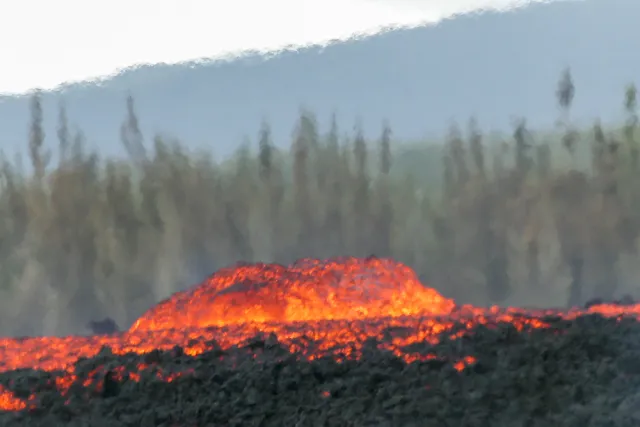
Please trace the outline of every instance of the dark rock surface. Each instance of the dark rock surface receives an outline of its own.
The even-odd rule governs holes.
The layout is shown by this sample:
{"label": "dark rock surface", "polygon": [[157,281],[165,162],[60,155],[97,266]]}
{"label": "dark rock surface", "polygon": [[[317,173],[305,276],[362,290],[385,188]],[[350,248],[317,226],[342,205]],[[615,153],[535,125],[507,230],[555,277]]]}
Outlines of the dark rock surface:
{"label": "dark rock surface", "polygon": [[[386,351],[380,350],[375,340],[367,340],[362,359],[339,362],[328,358],[305,362],[281,346],[275,337],[257,337],[242,347],[224,351],[211,344],[212,349],[196,357],[185,355],[180,348],[143,355],[114,356],[106,347],[94,358],[80,360],[76,366],[77,380],[64,397],[50,384],[57,374],[24,370],[0,374],[0,384],[23,398],[37,390],[36,409],[0,413],[0,425],[7,426],[298,426],[561,426],[594,427],[598,426],[635,427],[640,424],[640,325],[633,319],[605,319],[597,315],[587,315],[573,320],[547,319],[553,327],[519,332],[510,324],[499,324],[495,327],[477,326],[471,335],[456,340],[444,339],[437,345],[412,345],[413,350],[420,347],[438,355],[443,359],[408,364]],[[454,369],[452,361],[468,355],[476,356],[477,362],[461,372]],[[169,382],[159,379],[179,372],[184,373]],[[140,363],[150,367],[142,371],[135,368]],[[137,381],[131,380],[136,372],[140,373]],[[86,388],[79,383],[88,379]]]}

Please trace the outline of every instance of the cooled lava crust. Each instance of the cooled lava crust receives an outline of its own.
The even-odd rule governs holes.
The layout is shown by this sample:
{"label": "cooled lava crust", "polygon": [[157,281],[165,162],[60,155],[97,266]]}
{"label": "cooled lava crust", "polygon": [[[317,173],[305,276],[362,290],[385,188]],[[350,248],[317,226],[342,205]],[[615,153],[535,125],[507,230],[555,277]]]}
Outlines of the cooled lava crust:
{"label": "cooled lava crust", "polygon": [[459,426],[640,426],[640,305],[601,304],[567,311],[462,307],[420,283],[412,269],[390,259],[335,258],[327,260],[303,259],[289,266],[270,264],[244,264],[218,271],[200,285],[174,295],[147,311],[127,332],[88,337],[0,339],[0,425],[75,426]]}

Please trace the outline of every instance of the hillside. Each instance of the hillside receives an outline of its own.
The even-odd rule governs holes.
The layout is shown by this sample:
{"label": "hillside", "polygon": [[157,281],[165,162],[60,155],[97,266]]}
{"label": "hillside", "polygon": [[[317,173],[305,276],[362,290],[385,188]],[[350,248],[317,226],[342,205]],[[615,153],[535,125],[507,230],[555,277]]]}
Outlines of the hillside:
{"label": "hillside", "polygon": [[[464,121],[474,114],[484,128],[509,129],[512,116],[525,116],[533,127],[551,126],[557,117],[553,90],[561,69],[571,65],[577,88],[573,117],[587,121],[597,116],[609,121],[618,117],[624,82],[632,82],[640,73],[640,60],[637,55],[637,23],[635,17],[640,16],[640,3],[635,0],[584,0],[538,4],[509,13],[489,13],[461,16],[431,27],[395,31],[362,40],[282,54],[266,61],[255,55],[237,61],[216,63],[194,67],[189,65],[145,67],[130,70],[100,85],[74,85],[61,92],[48,93],[44,99],[47,136],[55,137],[56,108],[61,99],[67,104],[71,120],[83,130],[92,144],[105,154],[120,154],[118,127],[124,115],[124,100],[127,90],[134,94],[145,134],[163,131],[179,136],[191,147],[209,146],[219,155],[227,155],[236,149],[244,136],[255,137],[261,120],[266,117],[271,123],[277,146],[288,146],[293,125],[300,106],[308,106],[325,123],[332,111],[337,110],[344,131],[349,131],[357,116],[362,118],[365,131],[370,137],[378,134],[382,119],[389,118],[398,139],[413,140],[442,133],[453,119]],[[0,101],[0,140],[5,150],[14,151],[24,145],[28,120],[28,99],[6,97]]]}

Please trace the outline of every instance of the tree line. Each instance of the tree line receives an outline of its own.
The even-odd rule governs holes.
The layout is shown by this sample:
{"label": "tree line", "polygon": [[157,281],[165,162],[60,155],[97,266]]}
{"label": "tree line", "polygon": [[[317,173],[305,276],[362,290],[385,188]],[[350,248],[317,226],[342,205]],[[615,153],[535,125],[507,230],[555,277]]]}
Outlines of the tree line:
{"label": "tree line", "polygon": [[[636,88],[629,84],[623,97],[627,115],[623,128],[605,129],[598,122],[590,129],[577,129],[570,120],[575,89],[568,68],[559,79],[556,95],[561,112],[555,137],[542,139],[521,120],[515,124],[512,135],[503,141],[490,141],[472,118],[464,129],[454,125],[442,143],[442,176],[431,182],[421,182],[413,171],[396,162],[401,158],[389,123],[384,123],[377,138],[366,138],[358,126],[345,138],[335,117],[328,129],[320,129],[311,111],[301,111],[289,150],[278,149],[286,144],[273,144],[269,124],[262,122],[255,142],[240,147],[233,159],[216,163],[208,153],[189,151],[182,142],[157,136],[149,140],[142,135],[133,97],[128,97],[120,137],[127,159],[103,158],[89,148],[83,133],[71,131],[64,106],[59,107],[56,159],[46,147],[40,96],[36,91],[31,100],[31,120],[28,140],[29,172],[3,156],[0,165],[0,322],[2,335],[24,335],[84,333],[86,323],[108,315],[125,327],[156,302],[201,280],[217,269],[239,261],[290,262],[301,257],[327,257],[341,255],[392,257],[413,267],[424,283],[463,303],[578,306],[591,297],[613,298],[621,293],[637,293],[638,237],[640,230],[640,180]],[[577,159],[578,150],[588,150],[590,163],[584,167]]]}

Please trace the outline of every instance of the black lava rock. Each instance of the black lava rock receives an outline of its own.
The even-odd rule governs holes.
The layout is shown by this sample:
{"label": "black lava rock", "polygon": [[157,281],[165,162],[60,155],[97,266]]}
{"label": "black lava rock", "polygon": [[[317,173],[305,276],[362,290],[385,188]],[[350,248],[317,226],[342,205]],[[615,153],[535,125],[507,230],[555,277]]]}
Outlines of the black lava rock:
{"label": "black lava rock", "polygon": [[[64,374],[26,370],[0,373],[0,385],[24,396],[28,388],[36,393],[35,408],[18,412],[0,412],[0,426],[277,426],[469,426],[521,426],[636,427],[639,421],[640,372],[632,362],[640,359],[640,323],[630,319],[606,319],[596,314],[560,322],[552,328],[528,329],[519,332],[506,323],[493,328],[479,326],[462,340],[443,339],[441,343],[422,346],[433,357],[408,364],[383,348],[384,342],[369,342],[364,357],[356,360],[337,361],[329,357],[321,357],[310,361],[289,352],[273,336],[265,346],[265,337],[257,337],[246,345],[225,350],[223,356],[218,348],[194,357],[174,350],[146,355],[133,354],[119,355],[104,351],[94,359],[85,359],[76,366],[77,384],[64,396],[51,386],[53,377]],[[465,370],[455,369],[455,362],[466,356],[472,356],[478,361]],[[87,383],[97,382],[102,393],[86,393]],[[129,370],[145,365],[144,371],[129,376],[117,367]],[[103,374],[89,377],[95,366],[107,367]]]}

